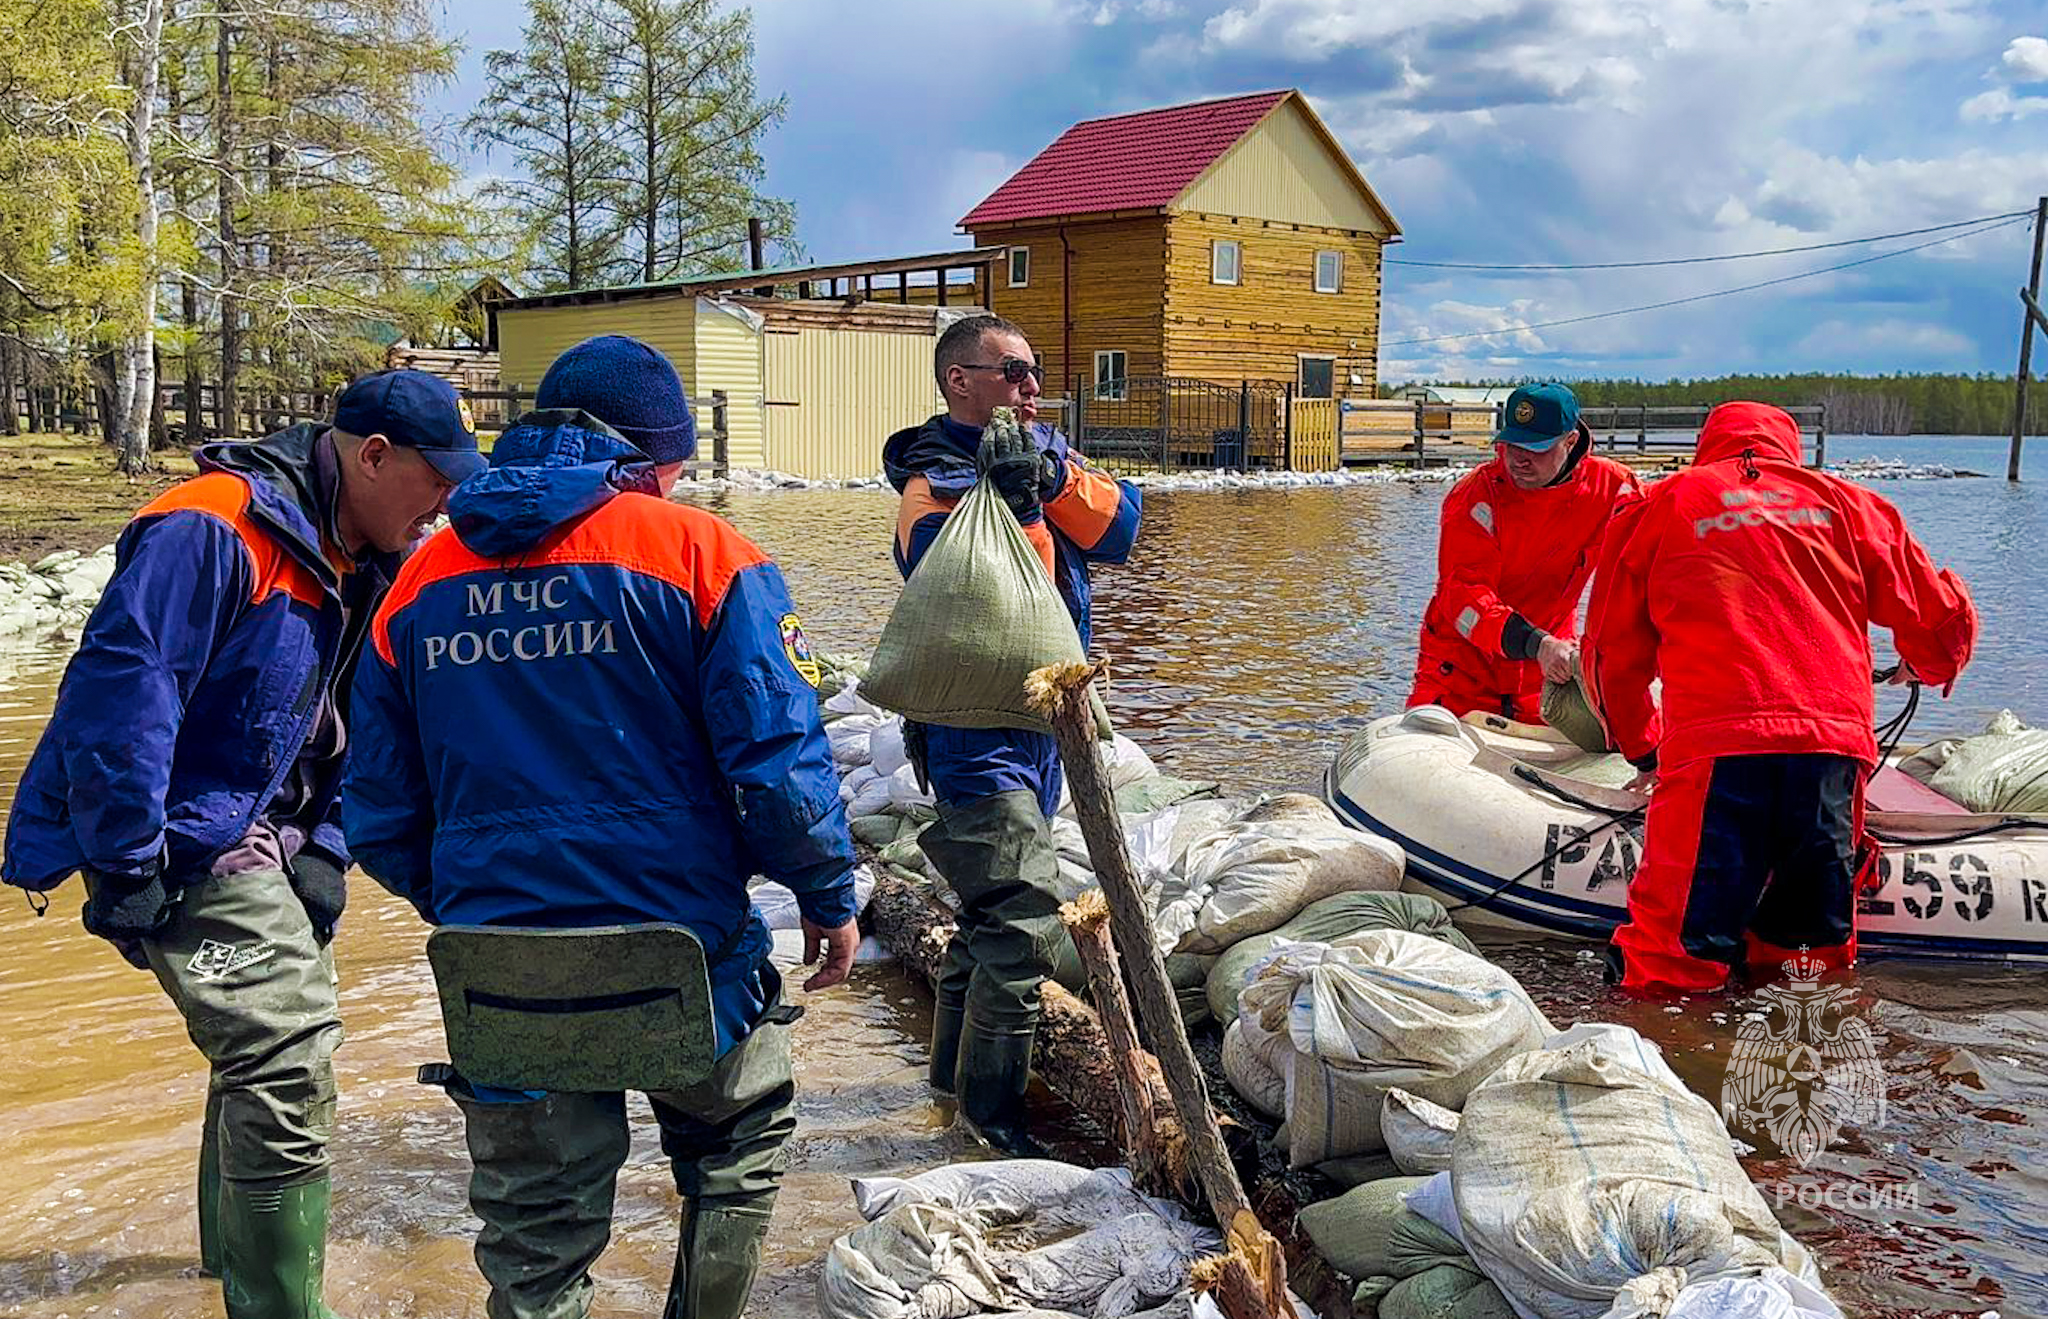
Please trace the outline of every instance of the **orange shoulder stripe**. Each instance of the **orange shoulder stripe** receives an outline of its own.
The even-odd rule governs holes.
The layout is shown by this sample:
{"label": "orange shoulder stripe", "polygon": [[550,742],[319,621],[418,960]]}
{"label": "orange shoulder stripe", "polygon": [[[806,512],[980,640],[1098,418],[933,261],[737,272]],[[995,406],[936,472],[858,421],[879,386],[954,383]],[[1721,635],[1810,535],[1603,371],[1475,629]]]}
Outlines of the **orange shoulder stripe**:
{"label": "orange shoulder stripe", "polygon": [[432,585],[471,573],[557,566],[610,566],[654,578],[690,594],[700,625],[707,625],[739,571],[770,562],[767,554],[723,520],[703,510],[643,495],[621,494],[586,516],[562,528],[524,554],[489,559],[467,548],[449,527],[438,532],[409,559],[381,605],[372,628],[373,644],[386,663],[396,663],[389,637],[390,621]]}
{"label": "orange shoulder stripe", "polygon": [[[917,475],[906,484],[899,507],[897,542],[899,553],[905,561],[909,558],[912,532],[918,523],[931,514],[949,515],[959,501],[940,498],[933,493],[927,478]],[[1054,574],[1055,548],[1051,532],[1045,521],[1021,528],[1050,576]]]}
{"label": "orange shoulder stripe", "polygon": [[315,609],[324,605],[327,593],[313,572],[292,555],[250,515],[251,491],[246,480],[227,472],[211,472],[176,485],[137,511],[135,518],[159,516],[178,511],[195,511],[213,516],[230,525],[250,556],[252,572],[251,603],[259,603],[278,590]]}
{"label": "orange shoulder stripe", "polygon": [[1084,549],[1093,549],[1114,523],[1122,505],[1122,490],[1114,478],[1088,469],[1070,459],[1066,480],[1059,494],[1045,506],[1045,516]]}

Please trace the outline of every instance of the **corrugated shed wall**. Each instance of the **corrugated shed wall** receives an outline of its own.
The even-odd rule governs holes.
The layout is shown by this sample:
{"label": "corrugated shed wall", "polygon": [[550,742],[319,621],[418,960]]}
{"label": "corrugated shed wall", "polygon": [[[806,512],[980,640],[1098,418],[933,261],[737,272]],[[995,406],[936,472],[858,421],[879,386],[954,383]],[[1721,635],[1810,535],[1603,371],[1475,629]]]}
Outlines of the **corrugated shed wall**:
{"label": "corrugated shed wall", "polygon": [[693,396],[696,391],[694,352],[697,298],[679,295],[675,297],[645,298],[610,304],[499,310],[501,387],[535,390],[550,365],[563,351],[594,335],[617,333],[640,339],[667,355]]}
{"label": "corrugated shed wall", "polygon": [[[698,299],[695,349],[697,378],[690,393],[705,408],[712,391],[722,389],[728,393],[729,462],[734,468],[762,469],[772,465],[767,461],[763,374],[763,350],[759,316],[709,298]],[[708,435],[712,419],[708,415],[698,418],[700,434]],[[708,438],[700,448],[700,459],[710,459]]]}
{"label": "corrugated shed wall", "polygon": [[893,431],[921,422],[941,408],[932,370],[933,336],[851,330],[777,328],[771,325],[764,333],[767,399],[767,466],[810,479],[869,477],[880,472],[882,444]]}

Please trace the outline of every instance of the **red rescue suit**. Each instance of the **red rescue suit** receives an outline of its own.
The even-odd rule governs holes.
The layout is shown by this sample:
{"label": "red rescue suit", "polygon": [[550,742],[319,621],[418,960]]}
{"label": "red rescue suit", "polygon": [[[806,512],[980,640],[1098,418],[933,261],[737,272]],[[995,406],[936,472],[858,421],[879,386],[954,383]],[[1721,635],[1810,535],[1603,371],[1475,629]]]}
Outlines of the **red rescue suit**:
{"label": "red rescue suit", "polygon": [[1635,475],[1620,463],[1591,454],[1591,434],[1581,429],[1567,467],[1554,485],[1526,491],[1513,483],[1500,456],[1461,479],[1445,498],[1440,521],[1438,586],[1423,617],[1414,686],[1407,705],[1437,704],[1461,716],[1476,709],[1539,724],[1543,678],[1532,649],[1543,632],[1566,639],[1577,635],[1576,608],[1593,569],[1603,534],[1617,506],[1640,491]]}
{"label": "red rescue suit", "polygon": [[[1588,613],[1582,670],[1589,699],[1624,756],[1661,774],[1647,822],[1644,859],[1630,887],[1630,921],[1615,933],[1626,986],[1660,983],[1697,991],[1719,988],[1748,943],[1749,961],[1777,961],[1786,946],[1805,941],[1833,965],[1855,958],[1852,906],[1855,873],[1874,856],[1862,839],[1862,784],[1877,760],[1869,626],[1884,625],[1917,678],[1948,690],[1972,653],[1978,620],[1966,588],[1952,572],[1937,569],[1888,501],[1854,484],[1802,466],[1799,427],[1783,410],[1755,403],[1730,403],[1713,410],[1700,434],[1693,467],[1662,481],[1617,515],[1604,545]],[[1651,699],[1650,683],[1662,678],[1661,710]]]}

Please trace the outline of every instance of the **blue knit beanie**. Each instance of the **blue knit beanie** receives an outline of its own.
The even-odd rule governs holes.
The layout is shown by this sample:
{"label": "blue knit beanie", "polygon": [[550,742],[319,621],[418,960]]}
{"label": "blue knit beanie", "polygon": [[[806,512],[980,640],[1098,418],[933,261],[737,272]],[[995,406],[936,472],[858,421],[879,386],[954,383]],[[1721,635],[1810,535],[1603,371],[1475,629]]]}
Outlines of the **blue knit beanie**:
{"label": "blue knit beanie", "polygon": [[560,355],[544,376],[535,399],[536,409],[581,409],[603,421],[659,465],[689,460],[696,452],[696,431],[688,400],[674,368],[662,354],[640,340],[618,335],[602,335],[585,340]]}

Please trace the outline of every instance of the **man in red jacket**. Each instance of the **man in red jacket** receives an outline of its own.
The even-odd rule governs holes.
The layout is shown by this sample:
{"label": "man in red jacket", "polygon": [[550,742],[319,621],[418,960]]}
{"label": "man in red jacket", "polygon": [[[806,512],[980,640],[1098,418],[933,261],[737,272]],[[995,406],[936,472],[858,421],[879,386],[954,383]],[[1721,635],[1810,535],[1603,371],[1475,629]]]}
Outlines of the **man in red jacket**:
{"label": "man in red jacket", "polygon": [[1613,460],[1595,457],[1573,393],[1560,383],[1517,388],[1506,402],[1505,423],[1496,438],[1496,458],[1459,481],[1446,498],[1441,515],[1438,587],[1424,614],[1415,681],[1407,705],[1437,704],[1459,715],[1479,710],[1540,723],[1543,680],[1567,681],[1576,674],[1576,612],[1602,538],[1617,503],[1639,492],[1633,472]]}
{"label": "man in red jacket", "polygon": [[[1615,519],[1602,551],[1588,614],[1584,674],[1589,697],[1621,752],[1657,783],[1647,818],[1644,858],[1629,889],[1629,915],[1610,948],[1610,976],[1630,988],[1720,989],[1737,966],[1771,966],[1807,946],[1832,967],[1854,962],[1854,889],[1876,853],[1863,845],[1863,788],[1877,761],[1869,625],[1888,627],[1906,674],[1947,694],[1972,653],[1978,622],[1968,591],[1952,572],[1937,569],[1889,502],[1856,485],[1802,466],[1799,426],[1780,408],[1739,401],[1714,408],[1701,431],[1692,468],[1662,481]],[[1662,679],[1661,712],[1649,693],[1653,678]]]}

